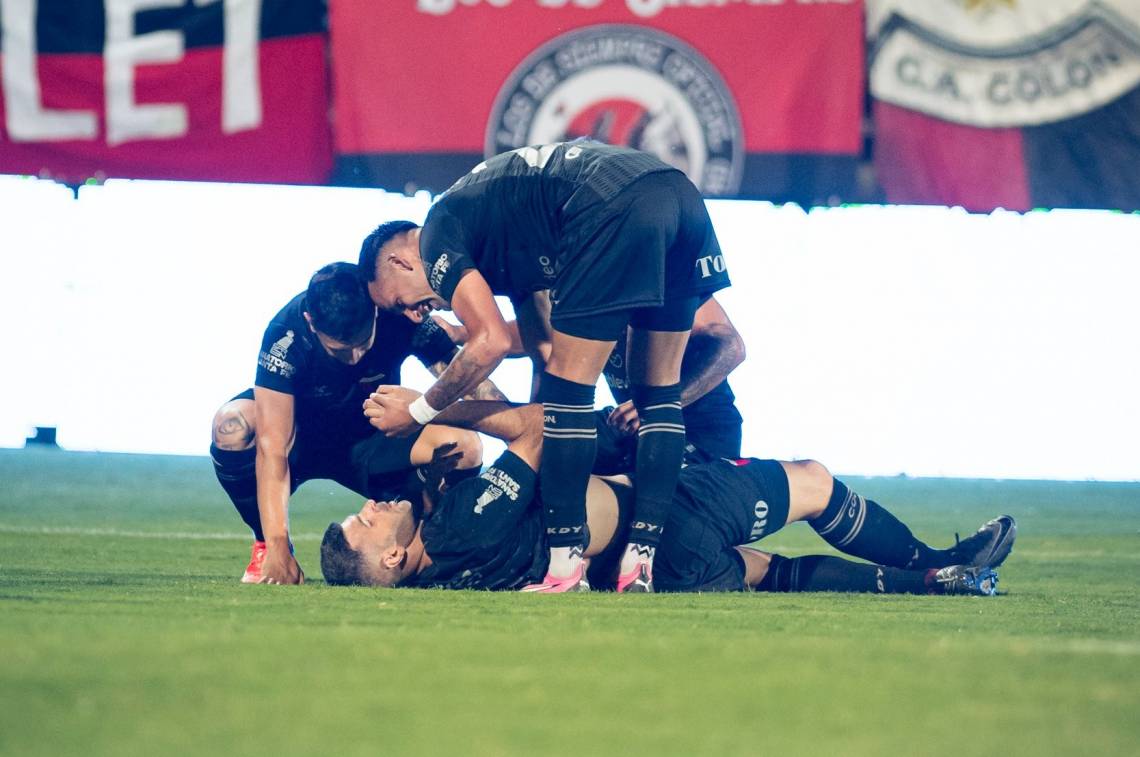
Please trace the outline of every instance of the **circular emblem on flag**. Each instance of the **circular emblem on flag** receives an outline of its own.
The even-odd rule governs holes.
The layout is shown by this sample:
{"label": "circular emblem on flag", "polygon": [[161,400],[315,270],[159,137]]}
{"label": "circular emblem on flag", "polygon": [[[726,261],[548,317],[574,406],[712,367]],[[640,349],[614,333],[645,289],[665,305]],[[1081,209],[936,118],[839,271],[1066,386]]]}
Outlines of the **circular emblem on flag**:
{"label": "circular emblem on flag", "polygon": [[731,195],[739,189],[744,155],[741,121],[735,102],[719,73],[701,54],[677,38],[651,28],[632,25],[598,25],[575,30],[545,43],[512,72],[495,100],[488,125],[485,150],[488,157],[524,146],[591,137],[610,144],[623,145],[650,152],[685,172],[705,195]]}

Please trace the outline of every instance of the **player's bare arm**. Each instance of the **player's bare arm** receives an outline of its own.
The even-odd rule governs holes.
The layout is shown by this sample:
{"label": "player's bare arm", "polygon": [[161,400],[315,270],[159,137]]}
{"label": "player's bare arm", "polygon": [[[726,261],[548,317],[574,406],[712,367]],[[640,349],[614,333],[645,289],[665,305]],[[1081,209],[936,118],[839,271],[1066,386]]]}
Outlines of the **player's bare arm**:
{"label": "player's bare arm", "polygon": [[[450,405],[435,418],[432,425],[444,425],[473,430],[492,436],[508,443],[508,449],[517,455],[537,470],[540,459],[542,440],[542,410],[540,405],[513,405],[504,401],[466,400]],[[421,394],[409,387],[382,387],[364,403],[364,413],[375,427],[392,403],[410,404]]]}
{"label": "player's bare arm", "polygon": [[744,361],[746,353],[743,339],[731,322],[727,314],[714,297],[710,297],[695,313],[693,326],[689,338],[688,350],[682,365],[682,385],[681,404],[686,406],[701,398],[727,378],[730,373]]}
{"label": "player's bare arm", "polygon": [[[498,388],[493,381],[488,378],[481,382],[475,388],[470,394],[465,395],[464,399],[509,402],[508,398]],[[433,376],[438,379],[450,364],[446,362],[440,361],[428,366],[428,370]]]}
{"label": "player's bare arm", "polygon": [[[698,400],[720,384],[745,358],[745,346],[743,340],[718,302],[711,296],[696,312],[681,370],[681,406],[687,406]],[[639,418],[631,400],[617,406],[606,421],[610,426],[626,434],[636,433],[639,425]]]}
{"label": "player's bare arm", "polygon": [[288,454],[294,431],[294,400],[292,395],[257,386],[254,392],[255,410],[258,423],[256,446],[256,470],[258,507],[267,548],[266,556],[262,571],[261,583],[290,584],[303,583],[304,576],[290,549],[288,522],[288,508],[290,489]]}
{"label": "player's bare arm", "polygon": [[[465,273],[456,288],[451,302],[452,308],[467,330],[468,341],[423,397],[429,412],[441,410],[472,391],[486,379],[508,352],[510,345],[510,337],[503,317],[486,282],[478,272],[473,270]],[[405,436],[415,432],[422,424],[412,413],[412,408],[402,402],[400,394],[380,391],[381,401],[386,411],[375,426],[389,435]]]}

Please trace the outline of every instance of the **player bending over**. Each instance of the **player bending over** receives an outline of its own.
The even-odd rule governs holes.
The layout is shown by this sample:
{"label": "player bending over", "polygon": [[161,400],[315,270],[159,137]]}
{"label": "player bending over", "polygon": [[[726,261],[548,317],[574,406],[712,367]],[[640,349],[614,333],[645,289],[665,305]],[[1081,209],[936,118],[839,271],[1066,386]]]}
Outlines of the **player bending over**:
{"label": "player bending over", "polygon": [[[975,534],[947,550],[930,548],[883,507],[854,493],[815,461],[785,462],[751,459],[697,464],[682,469],[658,554],[655,589],[665,591],[720,591],[754,589],[772,591],[865,591],[887,593],[995,593],[997,567],[1008,555],[1017,532],[1013,519],[1005,515],[988,522]],[[367,502],[360,512],[328,527],[322,545],[322,569],[328,583],[453,588],[518,589],[546,571],[547,552],[541,505],[532,503],[543,442],[537,431],[538,406],[508,407],[499,403],[463,402],[450,407],[443,419],[456,425],[473,427],[510,442],[507,451],[481,475],[449,488],[434,502]],[[592,475],[587,493],[589,580],[611,585],[626,533],[635,518],[630,484]],[[829,544],[846,553],[877,564],[864,564],[826,556],[790,558],[767,554],[746,546],[797,520],[807,521]],[[383,411],[375,403],[369,409],[372,416]]]}
{"label": "player bending over", "polygon": [[292,552],[287,517],[290,494],[305,481],[327,477],[366,497],[388,498],[401,491],[411,466],[429,462],[434,448],[449,441],[458,443],[462,456],[457,466],[476,473],[481,461],[481,444],[473,432],[434,426],[407,438],[388,438],[373,429],[359,411],[362,402],[381,383],[400,383],[400,365],[411,354],[438,374],[455,353],[457,347],[433,321],[418,326],[401,317],[378,311],[370,299],[355,264],[335,263],[321,268],[311,279],[307,291],[294,297],[270,322],[264,334],[253,389],[242,392],[221,407],[214,418],[211,451],[217,478],[255,538],[243,583],[301,583],[304,575]]}
{"label": "player bending over", "polygon": [[595,385],[619,337],[632,325],[629,350],[630,393],[638,414],[636,518],[629,529],[629,545],[622,557],[618,590],[643,590],[652,585],[652,564],[680,469],[685,441],[679,386],[681,362],[696,308],[706,296],[729,285],[723,258],[699,190],[681,172],[647,153],[585,141],[522,148],[487,159],[450,187],[430,209],[422,229],[408,222],[385,223],[364,241],[359,265],[372,279],[368,287],[377,305],[420,321],[434,309],[452,309],[469,334],[466,346],[425,395],[408,404],[398,395],[380,397],[387,410],[378,428],[393,434],[408,433],[434,417],[492,371],[509,349],[510,337],[492,295],[509,295],[521,320],[541,318],[533,293],[550,289],[550,356],[539,385],[547,449],[541,464],[549,555],[547,574],[537,577],[533,591],[556,592],[584,589],[585,492],[597,446],[593,410]]}

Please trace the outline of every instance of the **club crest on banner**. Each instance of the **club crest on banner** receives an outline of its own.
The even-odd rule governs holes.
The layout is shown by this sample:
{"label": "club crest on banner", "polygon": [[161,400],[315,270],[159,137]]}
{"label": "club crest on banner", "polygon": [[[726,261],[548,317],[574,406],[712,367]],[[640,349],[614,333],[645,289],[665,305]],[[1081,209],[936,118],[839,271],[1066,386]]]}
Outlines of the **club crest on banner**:
{"label": "club crest on banner", "polygon": [[677,38],[652,28],[633,25],[605,24],[575,30],[543,44],[512,72],[498,93],[488,122],[485,151],[488,156],[525,146],[587,137],[651,152],[685,172],[705,195],[730,195],[739,190],[744,156],[741,121],[734,99],[719,73],[701,54]]}
{"label": "club crest on banner", "polygon": [[1105,105],[1140,85],[1140,3],[1132,0],[869,0],[867,7],[870,37],[870,87],[875,98],[958,123],[991,128],[1037,125],[1074,117]]}

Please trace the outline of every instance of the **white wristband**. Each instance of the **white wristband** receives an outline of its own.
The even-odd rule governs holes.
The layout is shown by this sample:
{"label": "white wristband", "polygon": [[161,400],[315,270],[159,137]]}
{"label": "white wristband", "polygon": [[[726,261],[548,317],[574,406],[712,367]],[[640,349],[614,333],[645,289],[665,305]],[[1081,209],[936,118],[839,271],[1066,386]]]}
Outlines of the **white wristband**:
{"label": "white wristband", "polygon": [[421,395],[408,406],[409,413],[419,424],[425,425],[431,422],[441,411],[433,408],[427,401],[425,397]]}

